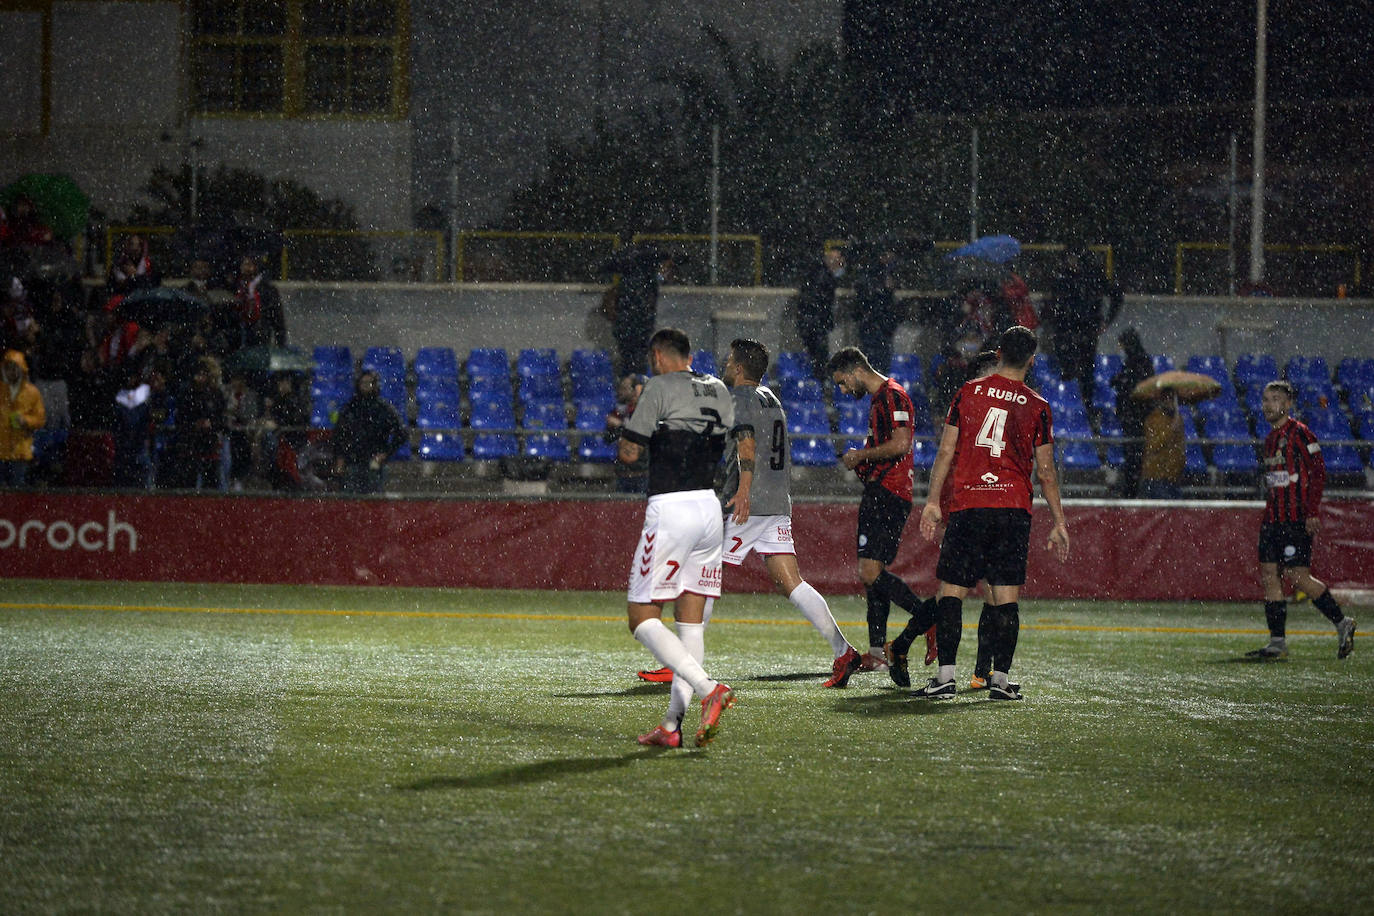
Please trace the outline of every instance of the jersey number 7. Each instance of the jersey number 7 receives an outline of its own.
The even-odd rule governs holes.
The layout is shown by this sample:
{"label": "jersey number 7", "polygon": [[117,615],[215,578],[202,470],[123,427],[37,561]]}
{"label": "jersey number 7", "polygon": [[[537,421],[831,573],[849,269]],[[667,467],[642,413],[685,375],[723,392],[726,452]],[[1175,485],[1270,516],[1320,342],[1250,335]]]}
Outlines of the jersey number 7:
{"label": "jersey number 7", "polygon": [[1008,413],[1004,408],[993,407],[988,410],[975,441],[976,446],[988,448],[992,457],[1000,457],[1006,445],[1005,438],[1005,425]]}

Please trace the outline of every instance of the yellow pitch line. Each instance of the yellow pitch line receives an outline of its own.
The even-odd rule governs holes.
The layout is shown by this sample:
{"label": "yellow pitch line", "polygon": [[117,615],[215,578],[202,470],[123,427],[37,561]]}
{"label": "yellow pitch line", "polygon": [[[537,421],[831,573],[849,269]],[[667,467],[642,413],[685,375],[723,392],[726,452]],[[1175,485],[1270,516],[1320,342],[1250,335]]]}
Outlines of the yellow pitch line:
{"label": "yellow pitch line", "polygon": [[[308,616],[443,619],[488,619],[503,620],[622,623],[623,616],[556,614],[544,613],[377,610],[306,608],[268,608],[193,606],[35,603],[0,603],[1,610],[93,611],[234,614],[289,615]],[[1268,634],[1266,629],[1244,628],[1158,626],[1116,626],[1061,624],[1023,624],[1023,630],[1070,632],[1190,634],[1221,635]],[[713,623],[761,626],[809,626],[806,620],[767,620],[713,618]],[[1290,635],[1324,635],[1324,631],[1290,630]],[[976,623],[963,623],[963,629],[976,630]],[[844,621],[845,625],[858,626],[865,621]]]}

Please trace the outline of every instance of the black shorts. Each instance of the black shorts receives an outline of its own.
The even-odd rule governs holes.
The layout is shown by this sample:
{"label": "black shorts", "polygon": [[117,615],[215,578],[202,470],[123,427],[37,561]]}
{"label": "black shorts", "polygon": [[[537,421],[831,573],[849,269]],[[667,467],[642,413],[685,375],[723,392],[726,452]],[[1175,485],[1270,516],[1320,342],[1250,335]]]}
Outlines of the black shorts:
{"label": "black shorts", "polygon": [[972,589],[980,579],[985,579],[989,586],[1019,586],[1025,583],[1031,513],[1021,509],[995,508],[974,508],[955,512],[950,515],[942,541],[936,573],[941,582]]}
{"label": "black shorts", "polygon": [[877,560],[887,566],[895,560],[905,526],[911,511],[911,503],[898,497],[879,485],[868,483],[865,487],[859,508],[857,531],[857,557]]}
{"label": "black shorts", "polygon": [[1277,522],[1261,524],[1258,546],[1259,563],[1274,563],[1284,567],[1311,567],[1312,538],[1307,530],[1304,522]]}

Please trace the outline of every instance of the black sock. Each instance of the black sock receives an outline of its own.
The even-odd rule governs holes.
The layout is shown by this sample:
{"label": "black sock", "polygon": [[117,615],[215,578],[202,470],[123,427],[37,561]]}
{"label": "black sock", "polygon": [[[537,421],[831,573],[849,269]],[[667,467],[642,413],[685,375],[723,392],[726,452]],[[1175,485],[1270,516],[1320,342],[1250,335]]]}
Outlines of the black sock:
{"label": "black sock", "polygon": [[955,665],[962,629],[962,599],[950,596],[939,599],[937,607],[936,624],[938,658],[939,666]]}
{"label": "black sock", "polygon": [[893,641],[894,654],[906,655],[915,641],[926,633],[936,622],[936,614],[937,602],[933,597],[923,601],[906,625],[902,632]]}
{"label": "black sock", "polygon": [[1338,623],[1344,617],[1341,607],[1334,599],[1329,588],[1319,597],[1312,600],[1314,605],[1327,619],[1334,623]]}
{"label": "black sock", "polygon": [[984,601],[980,614],[977,632],[978,641],[976,662],[974,672],[975,676],[986,679],[991,671],[994,638],[993,633],[993,624],[992,605]]}
{"label": "black sock", "polygon": [[1286,601],[1265,601],[1264,606],[1264,611],[1271,638],[1282,640],[1285,636],[1286,612]]}
{"label": "black sock", "polygon": [[874,582],[874,588],[881,589],[888,599],[914,616],[920,609],[921,601],[903,580],[885,569]]}
{"label": "black sock", "polygon": [[1010,671],[1019,635],[1019,602],[1006,603],[991,608],[994,619],[995,644],[993,651],[993,669],[1005,673]]}
{"label": "black sock", "polygon": [[866,589],[868,634],[870,647],[883,646],[886,642],[887,623],[890,611],[890,603],[884,589],[876,583]]}

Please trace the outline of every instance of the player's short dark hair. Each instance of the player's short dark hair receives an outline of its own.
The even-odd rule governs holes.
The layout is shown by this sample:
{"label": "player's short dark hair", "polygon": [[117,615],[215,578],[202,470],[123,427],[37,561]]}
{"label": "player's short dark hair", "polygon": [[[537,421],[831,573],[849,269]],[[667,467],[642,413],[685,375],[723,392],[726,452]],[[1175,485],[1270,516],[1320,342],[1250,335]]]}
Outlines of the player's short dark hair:
{"label": "player's short dark hair", "polygon": [[836,352],[830,359],[827,365],[827,373],[832,375],[837,372],[852,372],[861,368],[870,371],[874,371],[867,357],[859,348],[852,346],[847,346]]}
{"label": "player's short dark hair", "polygon": [[1002,362],[1010,368],[1017,369],[1025,367],[1036,351],[1038,343],[1033,332],[1024,326],[1017,325],[1010,327],[1003,331],[999,338],[997,348],[1000,352]]}
{"label": "player's short dark hair", "polygon": [[683,331],[676,328],[662,328],[655,332],[651,338],[649,344],[651,349],[666,350],[684,358],[691,357],[691,346],[689,336]]}
{"label": "player's short dark hair", "polygon": [[1275,380],[1269,382],[1264,386],[1264,390],[1275,389],[1281,391],[1289,401],[1291,403],[1296,401],[1296,390],[1292,384],[1285,380]]}
{"label": "player's short dark hair", "polygon": [[976,377],[989,371],[1000,361],[996,350],[982,350],[972,360],[969,367],[972,376]]}
{"label": "player's short dark hair", "polygon": [[736,339],[731,342],[731,353],[736,363],[744,370],[748,377],[754,380],[761,380],[766,372],[769,361],[769,353],[767,347],[759,341],[751,339]]}

